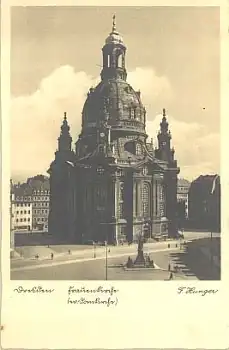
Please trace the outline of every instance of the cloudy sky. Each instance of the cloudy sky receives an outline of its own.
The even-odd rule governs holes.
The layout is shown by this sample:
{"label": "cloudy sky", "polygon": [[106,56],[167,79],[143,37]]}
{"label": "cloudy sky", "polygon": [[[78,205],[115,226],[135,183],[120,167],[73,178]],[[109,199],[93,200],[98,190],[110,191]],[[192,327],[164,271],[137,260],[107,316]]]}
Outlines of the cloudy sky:
{"label": "cloudy sky", "polygon": [[219,173],[220,131],[220,93],[219,12],[217,8],[185,7],[19,7],[14,7],[11,13],[11,34],[12,38],[11,57],[11,88],[12,98],[11,121],[11,161],[12,175],[15,180],[22,180],[38,173],[45,173],[53,159],[64,111],[67,113],[74,144],[80,132],[81,122],[81,113],[88,89],[98,83],[102,60],[101,49],[111,29],[113,13],[116,14],[118,31],[122,34],[127,48],[127,57],[128,81],[136,90],[140,89],[143,102],[147,110],[147,130],[150,138],[155,137],[159,127],[162,108],[166,108],[177,159],[181,170],[180,176],[191,180],[201,174]]}

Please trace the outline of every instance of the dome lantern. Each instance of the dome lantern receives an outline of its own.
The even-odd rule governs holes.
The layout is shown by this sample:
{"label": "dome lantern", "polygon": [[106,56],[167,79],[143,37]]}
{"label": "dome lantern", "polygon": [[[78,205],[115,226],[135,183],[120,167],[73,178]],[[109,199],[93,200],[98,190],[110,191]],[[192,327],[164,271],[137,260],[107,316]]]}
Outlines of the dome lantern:
{"label": "dome lantern", "polygon": [[116,29],[115,15],[113,15],[112,30],[111,32],[105,41],[105,44],[102,49],[103,53],[103,68],[101,74],[102,79],[118,78],[126,80],[127,75],[125,65],[125,58],[126,48],[124,44],[123,40],[119,33]]}

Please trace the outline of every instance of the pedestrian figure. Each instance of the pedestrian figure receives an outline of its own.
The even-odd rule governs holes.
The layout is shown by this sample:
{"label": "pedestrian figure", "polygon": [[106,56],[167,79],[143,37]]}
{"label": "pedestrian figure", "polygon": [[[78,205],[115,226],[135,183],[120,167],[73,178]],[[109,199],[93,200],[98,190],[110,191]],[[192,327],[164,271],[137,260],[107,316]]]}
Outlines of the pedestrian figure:
{"label": "pedestrian figure", "polygon": [[71,254],[71,250],[68,250],[68,254],[70,255]]}
{"label": "pedestrian figure", "polygon": [[36,259],[39,259],[39,255],[37,253],[35,256]]}
{"label": "pedestrian figure", "polygon": [[55,254],[51,253],[51,260],[53,260],[54,255]]}
{"label": "pedestrian figure", "polygon": [[176,249],[178,247],[177,243],[176,245]]}
{"label": "pedestrian figure", "polygon": [[133,266],[133,262],[131,258],[130,259],[130,255],[128,258],[127,265],[126,263],[127,268],[132,268]]}
{"label": "pedestrian figure", "polygon": [[169,263],[168,267],[168,271],[172,270],[171,269],[171,265]]}
{"label": "pedestrian figure", "polygon": [[173,273],[171,271],[169,278],[169,280],[172,280],[173,278]]}
{"label": "pedestrian figure", "polygon": [[49,244],[47,247],[49,248]]}
{"label": "pedestrian figure", "polygon": [[170,248],[170,244],[168,244],[168,248]]}
{"label": "pedestrian figure", "polygon": [[154,262],[154,260],[150,260],[150,265],[153,269],[155,267]]}
{"label": "pedestrian figure", "polygon": [[109,248],[108,253],[110,253],[110,249]]}

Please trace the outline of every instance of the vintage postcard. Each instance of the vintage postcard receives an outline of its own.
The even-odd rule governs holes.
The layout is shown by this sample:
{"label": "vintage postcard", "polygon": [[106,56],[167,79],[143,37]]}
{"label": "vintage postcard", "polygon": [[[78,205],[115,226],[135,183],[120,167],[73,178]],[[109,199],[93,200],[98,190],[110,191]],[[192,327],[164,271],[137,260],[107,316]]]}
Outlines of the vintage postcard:
{"label": "vintage postcard", "polygon": [[[223,348],[228,347],[228,318],[223,311],[226,293],[227,277],[228,224],[227,215],[228,170],[224,156],[227,127],[225,95],[228,71],[225,67],[227,26],[226,4],[187,6],[180,4],[159,6],[154,4],[123,6],[56,4],[15,4],[3,6],[2,21],[2,44],[3,52],[1,66],[2,86],[7,88],[2,92],[3,158],[3,204],[3,279],[4,283],[2,311],[3,347],[20,348],[134,348],[138,347]],[[101,326],[107,335],[101,337]],[[140,325],[139,317],[144,320]]]}

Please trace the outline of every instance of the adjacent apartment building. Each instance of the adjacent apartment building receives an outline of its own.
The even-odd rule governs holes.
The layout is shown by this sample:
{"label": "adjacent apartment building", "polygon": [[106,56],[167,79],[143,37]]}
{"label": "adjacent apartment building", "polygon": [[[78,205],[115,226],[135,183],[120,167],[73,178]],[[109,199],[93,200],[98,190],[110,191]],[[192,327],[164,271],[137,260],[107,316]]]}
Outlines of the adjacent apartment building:
{"label": "adjacent apartment building", "polygon": [[48,225],[49,207],[50,189],[49,184],[49,180],[48,178],[41,175],[39,175],[32,178],[29,178],[27,181],[28,186],[32,189],[32,195],[33,209],[32,213],[33,219],[32,218],[33,224],[33,229],[35,230],[44,231],[48,232]]}
{"label": "adjacent apartment building", "polygon": [[188,180],[181,178],[179,178],[177,184],[177,198],[178,212],[178,216],[179,220],[183,222],[183,221],[188,220],[189,216],[189,189],[191,184]]}
{"label": "adjacent apartment building", "polygon": [[12,204],[12,229],[15,231],[32,231],[32,203],[31,196],[28,196],[27,193],[25,186],[20,186],[19,184],[13,186]]}
{"label": "adjacent apartment building", "polygon": [[204,229],[216,231],[220,232],[221,227],[220,223],[221,211],[221,195],[220,176],[216,175],[201,175],[191,183],[189,194],[189,216],[190,222],[193,228]]}
{"label": "adjacent apartment building", "polygon": [[49,184],[49,180],[46,176],[39,175],[28,179],[26,183],[18,183],[17,185],[13,185],[13,196],[14,200],[12,202],[13,229],[16,231],[18,230],[37,231],[48,231],[49,200],[50,192]]}

